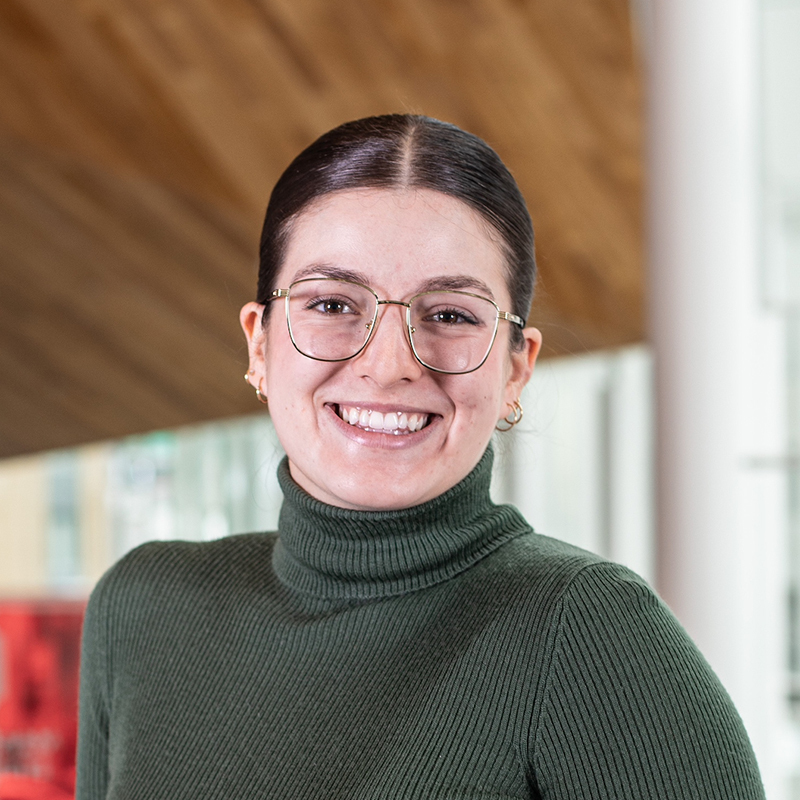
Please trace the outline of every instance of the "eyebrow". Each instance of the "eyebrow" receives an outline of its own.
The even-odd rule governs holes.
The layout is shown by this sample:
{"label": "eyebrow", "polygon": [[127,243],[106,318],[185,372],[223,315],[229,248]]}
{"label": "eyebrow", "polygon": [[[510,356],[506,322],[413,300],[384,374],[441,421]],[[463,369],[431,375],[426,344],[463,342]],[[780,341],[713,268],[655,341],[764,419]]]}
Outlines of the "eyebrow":
{"label": "eyebrow", "polygon": [[480,280],[466,275],[456,275],[454,276],[440,276],[429,279],[422,284],[419,289],[420,292],[442,290],[456,290],[473,289],[481,292],[493,299],[493,294],[487,284]]}
{"label": "eyebrow", "polygon": [[295,281],[308,277],[317,276],[322,276],[335,279],[349,281],[369,285],[368,279],[366,275],[357,271],[342,268],[322,263],[324,264],[312,264],[298,271],[292,280]]}
{"label": "eyebrow", "polygon": [[[420,284],[415,293],[431,291],[466,290],[470,289],[479,291],[494,300],[494,295],[486,283],[476,278],[466,275],[448,275],[430,278]],[[320,276],[359,283],[368,286],[370,285],[368,277],[363,273],[323,263],[324,264],[312,264],[298,271],[294,276],[293,282],[307,277]]]}

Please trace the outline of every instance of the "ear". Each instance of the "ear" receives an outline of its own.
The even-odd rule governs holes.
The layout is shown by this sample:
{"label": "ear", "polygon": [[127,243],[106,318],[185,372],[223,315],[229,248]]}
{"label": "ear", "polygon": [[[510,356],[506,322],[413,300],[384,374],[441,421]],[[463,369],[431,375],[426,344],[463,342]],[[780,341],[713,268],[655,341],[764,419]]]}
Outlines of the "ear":
{"label": "ear", "polygon": [[536,361],[541,348],[542,338],[540,331],[532,327],[523,329],[524,347],[520,350],[513,350],[510,355],[511,364],[504,397],[505,409],[519,399],[523,389],[528,382],[533,372]]}
{"label": "ear", "polygon": [[240,314],[240,323],[246,337],[248,348],[249,363],[248,372],[253,375],[250,382],[254,387],[259,387],[266,395],[267,387],[261,385],[266,373],[265,354],[265,345],[266,335],[262,323],[265,306],[254,302],[249,302],[242,307]]}

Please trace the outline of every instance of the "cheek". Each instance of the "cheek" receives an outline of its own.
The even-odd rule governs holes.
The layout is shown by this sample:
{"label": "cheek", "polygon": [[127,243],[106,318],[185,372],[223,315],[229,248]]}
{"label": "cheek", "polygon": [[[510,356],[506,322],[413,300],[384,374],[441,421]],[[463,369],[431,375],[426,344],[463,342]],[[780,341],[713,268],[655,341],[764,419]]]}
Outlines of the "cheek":
{"label": "cheek", "polygon": [[282,376],[294,369],[293,362],[293,357],[296,353],[289,336],[282,308],[275,308],[267,322],[263,343],[266,378],[272,382],[282,381]]}
{"label": "cheek", "polygon": [[342,364],[317,361],[308,358],[299,353],[291,343],[287,333],[284,337],[280,333],[274,338],[270,330],[270,342],[266,350],[266,376],[267,384],[270,388],[270,404],[277,422],[281,411],[291,413],[293,424],[304,424],[312,420],[317,392],[330,383],[342,369]]}
{"label": "cheek", "polygon": [[484,374],[484,369],[490,365],[488,363],[477,372],[467,376],[450,376],[448,392],[454,407],[454,421],[466,426],[483,425],[492,428],[498,418],[499,410],[503,402],[504,383],[501,369],[489,370]]}

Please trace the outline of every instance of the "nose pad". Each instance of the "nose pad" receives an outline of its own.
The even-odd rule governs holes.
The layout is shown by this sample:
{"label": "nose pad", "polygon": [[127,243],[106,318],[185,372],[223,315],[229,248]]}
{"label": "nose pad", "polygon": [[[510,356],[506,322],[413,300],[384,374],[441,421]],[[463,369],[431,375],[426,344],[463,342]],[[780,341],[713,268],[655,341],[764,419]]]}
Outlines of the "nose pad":
{"label": "nose pad", "polygon": [[400,303],[382,303],[382,305],[397,305],[400,316],[395,322],[384,320],[390,310],[386,308],[381,309],[373,326],[372,320],[365,325],[370,331],[370,339],[366,347],[356,359],[361,370],[382,385],[387,385],[403,379],[415,379],[421,375],[423,368],[414,355],[410,342],[405,316],[405,307]]}

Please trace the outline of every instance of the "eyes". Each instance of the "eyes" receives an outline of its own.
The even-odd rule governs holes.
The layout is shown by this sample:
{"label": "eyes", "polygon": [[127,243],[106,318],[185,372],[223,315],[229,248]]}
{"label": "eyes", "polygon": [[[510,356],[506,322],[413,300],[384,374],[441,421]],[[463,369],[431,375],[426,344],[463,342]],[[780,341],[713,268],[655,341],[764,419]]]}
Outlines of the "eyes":
{"label": "eyes", "polygon": [[[425,323],[444,326],[469,325],[481,325],[481,320],[467,308],[462,308],[455,305],[442,305],[435,296],[423,295],[412,299],[410,306],[412,319],[419,323]],[[365,315],[371,318],[374,313],[374,301],[369,308],[364,308],[362,303],[349,297],[338,296],[321,296],[308,299],[304,305],[304,310],[316,312],[322,316],[334,317],[349,315]],[[452,297],[447,297],[448,302],[452,302]]]}
{"label": "eyes", "polygon": [[422,321],[442,324],[447,325],[455,325],[464,324],[477,325],[481,323],[475,317],[465,310],[454,308],[442,308],[442,309],[431,311],[427,311]]}
{"label": "eyes", "polygon": [[356,307],[355,303],[348,299],[339,297],[323,297],[312,299],[306,303],[305,308],[308,310],[331,316],[347,314],[361,313]]}

